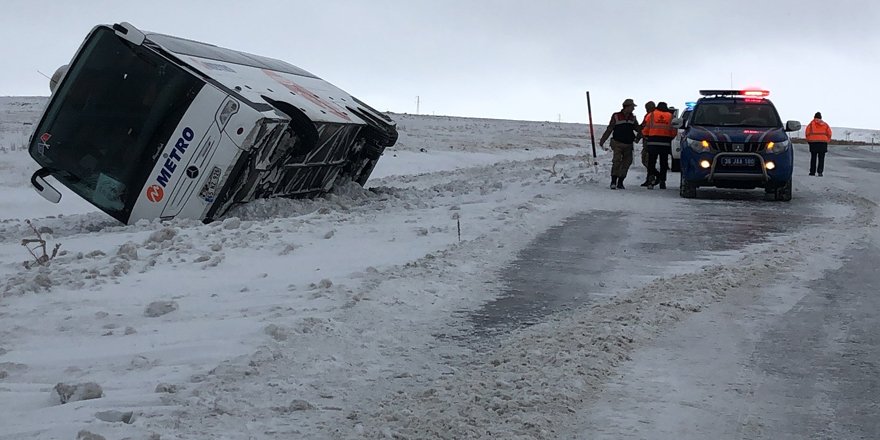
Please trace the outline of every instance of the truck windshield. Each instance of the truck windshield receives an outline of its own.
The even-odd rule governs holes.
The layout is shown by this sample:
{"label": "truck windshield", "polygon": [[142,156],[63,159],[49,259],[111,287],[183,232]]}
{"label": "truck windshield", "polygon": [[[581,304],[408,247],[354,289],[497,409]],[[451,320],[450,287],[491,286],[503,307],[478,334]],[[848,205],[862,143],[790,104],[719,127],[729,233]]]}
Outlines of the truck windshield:
{"label": "truck windshield", "polygon": [[121,39],[108,27],[99,27],[91,34],[70,66],[67,75],[53,95],[41,121],[35,130],[29,149],[31,156],[63,184],[94,205],[125,224],[137,199],[165,144],[169,140],[185,112],[205,83],[147,47],[134,45]]}
{"label": "truck windshield", "polygon": [[735,101],[713,102],[702,102],[695,109],[689,125],[716,126],[725,126],[767,128],[782,127],[777,113],[772,105],[764,101],[760,102],[747,102],[743,100]]}

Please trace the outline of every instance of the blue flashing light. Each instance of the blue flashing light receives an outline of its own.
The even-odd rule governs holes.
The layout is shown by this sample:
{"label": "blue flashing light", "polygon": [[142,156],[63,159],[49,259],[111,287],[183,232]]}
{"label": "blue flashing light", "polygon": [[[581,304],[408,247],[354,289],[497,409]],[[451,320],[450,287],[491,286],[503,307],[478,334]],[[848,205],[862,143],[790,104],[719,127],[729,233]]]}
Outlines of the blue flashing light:
{"label": "blue flashing light", "polygon": [[685,105],[687,110],[693,110],[695,107],[697,103],[698,102],[690,101],[688,102],[686,102]]}

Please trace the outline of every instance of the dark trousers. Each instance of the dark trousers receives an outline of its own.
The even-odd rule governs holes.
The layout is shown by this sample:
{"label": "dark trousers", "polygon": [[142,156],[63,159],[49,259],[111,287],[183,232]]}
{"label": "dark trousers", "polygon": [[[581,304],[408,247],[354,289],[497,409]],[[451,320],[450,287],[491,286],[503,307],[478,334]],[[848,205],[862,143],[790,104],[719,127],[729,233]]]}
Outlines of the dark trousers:
{"label": "dark trousers", "polygon": [[811,156],[809,173],[814,174],[817,172],[822,175],[824,168],[825,152],[811,152]]}
{"label": "dark trousers", "polygon": [[[648,163],[649,164],[648,171],[649,180],[652,176],[654,183],[665,182],[667,177],[668,167],[668,153],[664,152],[663,153],[649,152]],[[658,172],[657,165],[658,157],[660,162],[660,167]]]}

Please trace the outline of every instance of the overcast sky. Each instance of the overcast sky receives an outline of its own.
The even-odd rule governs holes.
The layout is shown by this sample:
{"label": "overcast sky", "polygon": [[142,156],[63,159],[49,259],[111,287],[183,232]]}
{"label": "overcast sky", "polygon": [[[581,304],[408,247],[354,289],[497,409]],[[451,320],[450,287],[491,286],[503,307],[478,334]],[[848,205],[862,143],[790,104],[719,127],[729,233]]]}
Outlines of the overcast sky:
{"label": "overcast sky", "polygon": [[769,89],[782,118],[808,122],[817,110],[834,126],[880,128],[871,104],[880,101],[880,88],[876,84],[880,62],[880,2],[873,0],[649,0],[592,2],[584,0],[349,0],[283,1],[179,0],[117,1],[103,0],[0,0],[0,33],[3,43],[0,95],[48,95],[48,81],[37,72],[49,74],[70,58],[94,24],[127,21],[140,28],[285,60],[323,78],[381,110],[416,113],[418,97],[420,113],[427,114],[572,122],[587,122],[585,91],[591,91],[594,122],[604,124],[625,98],[633,98],[641,106],[646,100],[665,101],[677,107],[697,98],[698,89],[756,86]]}

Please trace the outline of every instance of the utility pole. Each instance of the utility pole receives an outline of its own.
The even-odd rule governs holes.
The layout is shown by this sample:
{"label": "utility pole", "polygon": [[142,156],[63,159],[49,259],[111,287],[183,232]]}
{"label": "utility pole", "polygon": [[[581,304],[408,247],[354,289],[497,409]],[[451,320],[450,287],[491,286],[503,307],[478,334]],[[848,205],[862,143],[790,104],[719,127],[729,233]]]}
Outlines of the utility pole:
{"label": "utility pole", "polygon": [[592,119],[592,115],[590,97],[590,91],[586,91],[586,96],[588,111],[589,124],[591,141],[592,145],[592,151],[594,162],[593,161],[594,169],[598,164],[596,158],[597,156],[595,142],[594,131]]}
{"label": "utility pole", "polygon": [[416,112],[417,116],[420,112],[420,98],[417,94],[416,99],[416,107],[417,105]]}
{"label": "utility pole", "polygon": [[561,123],[561,114],[558,114],[558,122]]}

